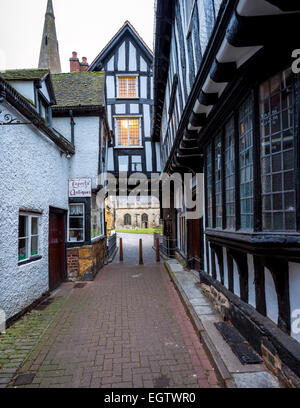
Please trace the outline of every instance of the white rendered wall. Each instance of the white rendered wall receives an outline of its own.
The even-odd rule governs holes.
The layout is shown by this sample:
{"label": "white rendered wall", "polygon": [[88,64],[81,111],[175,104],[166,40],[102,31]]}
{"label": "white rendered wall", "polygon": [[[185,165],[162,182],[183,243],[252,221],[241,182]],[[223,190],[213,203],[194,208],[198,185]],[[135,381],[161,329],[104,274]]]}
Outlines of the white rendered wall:
{"label": "white rendered wall", "polygon": [[[289,281],[290,297],[291,319],[291,336],[295,338],[296,340],[300,342],[300,320],[299,322],[300,314],[300,263],[289,263]],[[293,324],[296,326],[294,328]]]}
{"label": "white rendered wall", "polygon": [[137,58],[136,49],[130,41],[129,43],[129,70],[132,71],[136,71],[137,69]]}
{"label": "white rendered wall", "polygon": [[278,300],[274,282],[272,275],[268,268],[264,268],[265,274],[265,291],[266,301],[267,315],[271,320],[277,324],[278,322]]}
{"label": "white rendered wall", "polygon": [[223,247],[222,249],[223,253],[223,257],[224,273],[224,286],[227,288],[229,288],[228,271],[227,254],[226,248]]}
{"label": "white rendered wall", "polygon": [[9,81],[10,85],[14,88],[22,95],[26,98],[31,100],[34,104],[35,100],[34,91],[34,85],[33,81]]}
{"label": "white rendered wall", "polygon": [[[32,126],[6,126],[1,129],[0,178],[0,191],[2,192],[0,204],[0,308],[5,309],[7,319],[18,313],[48,290],[48,238],[49,206],[65,209],[68,209],[68,162],[65,155],[61,155],[56,145]],[[42,259],[22,266],[18,266],[18,220],[20,208],[28,208],[43,211],[40,222],[40,248]],[[1,104],[2,110],[24,120],[13,107],[7,104]]]}
{"label": "white rendered wall", "polygon": [[64,117],[66,118],[58,118],[52,117],[52,124],[53,128],[63,135],[64,137],[70,141],[71,141],[71,131],[70,118]]}
{"label": "white rendered wall", "polygon": [[118,70],[120,71],[124,71],[126,68],[126,57],[125,59],[126,51],[125,42],[123,42],[119,49]]}
{"label": "white rendered wall", "polygon": [[50,99],[47,87],[45,81],[42,81],[42,88],[40,90],[43,95],[44,95],[48,102],[50,102]]}
{"label": "white rendered wall", "polygon": [[115,77],[113,76],[107,76],[106,78],[107,94],[107,98],[115,98]]}
{"label": "white rendered wall", "polygon": [[150,110],[150,105],[146,104],[144,106],[143,104],[144,116],[144,123],[145,137],[149,137],[151,136],[151,132],[150,125],[151,127]]}
{"label": "white rendered wall", "polygon": [[98,167],[99,153],[99,117],[73,117],[76,124],[75,129],[74,138],[76,154],[70,159],[70,178],[81,177],[87,177],[92,178],[92,188],[96,188],[97,186]]}
{"label": "white rendered wall", "polygon": [[255,282],[254,265],[253,256],[249,254],[247,254],[248,268],[248,274],[249,300],[249,304],[256,308],[256,301],[255,286]]}
{"label": "white rendered wall", "polygon": [[235,260],[233,258],[233,270],[234,288],[234,294],[235,294],[240,297],[240,282],[238,268]]}

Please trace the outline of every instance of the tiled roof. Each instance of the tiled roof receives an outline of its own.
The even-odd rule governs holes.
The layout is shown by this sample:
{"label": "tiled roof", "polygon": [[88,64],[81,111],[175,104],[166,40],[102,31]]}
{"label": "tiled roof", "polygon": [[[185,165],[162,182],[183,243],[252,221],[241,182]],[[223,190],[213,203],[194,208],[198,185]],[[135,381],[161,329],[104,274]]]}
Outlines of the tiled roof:
{"label": "tiled roof", "polygon": [[71,73],[53,74],[51,77],[56,98],[57,103],[54,107],[96,106],[105,106],[105,72],[73,72]]}
{"label": "tiled roof", "polygon": [[0,71],[0,76],[7,81],[16,80],[41,80],[51,72],[47,69],[13,69],[15,70],[10,70]]}

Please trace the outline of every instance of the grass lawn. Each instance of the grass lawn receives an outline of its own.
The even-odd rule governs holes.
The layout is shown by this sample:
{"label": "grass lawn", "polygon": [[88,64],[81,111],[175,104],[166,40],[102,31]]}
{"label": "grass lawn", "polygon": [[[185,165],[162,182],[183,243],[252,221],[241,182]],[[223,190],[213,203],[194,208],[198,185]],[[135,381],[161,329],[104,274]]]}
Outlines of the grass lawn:
{"label": "grass lawn", "polygon": [[143,234],[148,234],[161,233],[161,230],[154,228],[149,228],[145,229],[117,229],[114,231],[121,233],[126,233]]}

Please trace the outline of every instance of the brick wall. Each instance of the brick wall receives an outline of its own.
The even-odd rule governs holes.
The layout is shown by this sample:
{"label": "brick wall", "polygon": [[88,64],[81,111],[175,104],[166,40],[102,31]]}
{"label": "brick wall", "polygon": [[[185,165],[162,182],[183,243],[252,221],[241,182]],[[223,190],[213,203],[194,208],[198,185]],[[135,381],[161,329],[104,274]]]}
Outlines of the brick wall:
{"label": "brick wall", "polygon": [[104,265],[105,260],[106,238],[103,238],[90,245],[80,247],[72,248],[67,248],[67,260],[68,276],[69,280],[92,280]]}

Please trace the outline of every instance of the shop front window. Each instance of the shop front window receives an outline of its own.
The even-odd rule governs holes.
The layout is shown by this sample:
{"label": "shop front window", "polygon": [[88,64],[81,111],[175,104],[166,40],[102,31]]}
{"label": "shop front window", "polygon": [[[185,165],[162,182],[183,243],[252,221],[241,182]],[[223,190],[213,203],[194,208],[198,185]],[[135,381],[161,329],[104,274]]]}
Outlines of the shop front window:
{"label": "shop front window", "polygon": [[85,238],[84,235],[84,205],[85,204],[82,203],[78,204],[70,204],[69,207],[69,242],[83,242]]}

